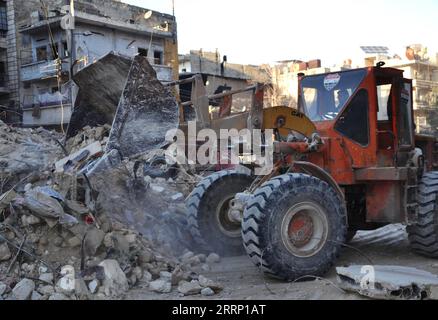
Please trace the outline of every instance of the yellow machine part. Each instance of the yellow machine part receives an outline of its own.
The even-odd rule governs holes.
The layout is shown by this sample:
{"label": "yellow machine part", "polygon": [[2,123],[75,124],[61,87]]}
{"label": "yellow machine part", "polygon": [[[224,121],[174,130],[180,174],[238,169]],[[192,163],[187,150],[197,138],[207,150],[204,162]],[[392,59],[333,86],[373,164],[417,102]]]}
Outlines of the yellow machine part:
{"label": "yellow machine part", "polygon": [[263,110],[264,113],[263,118],[263,129],[278,129],[282,136],[288,136],[291,130],[299,133],[309,138],[316,132],[316,128],[313,122],[304,114],[295,109],[289,107],[281,106],[269,108]]}

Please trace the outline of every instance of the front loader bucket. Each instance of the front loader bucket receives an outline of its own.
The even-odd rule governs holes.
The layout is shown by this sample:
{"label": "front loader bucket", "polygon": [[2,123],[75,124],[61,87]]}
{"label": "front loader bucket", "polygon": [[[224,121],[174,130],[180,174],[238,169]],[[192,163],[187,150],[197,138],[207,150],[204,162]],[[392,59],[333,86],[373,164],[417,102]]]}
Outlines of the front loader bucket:
{"label": "front loader bucket", "polygon": [[112,124],[112,129],[106,151],[117,150],[124,157],[128,157],[154,149],[162,147],[165,141],[166,131],[178,128],[179,118],[179,108],[176,99],[168,89],[157,79],[156,73],[145,56],[137,56],[133,59],[113,53],[109,53],[94,63],[81,70],[75,75],[74,80],[79,87],[79,91],[74,110],[67,134],[68,138],[75,136],[85,126],[98,126],[106,124]]}
{"label": "front loader bucket", "polygon": [[79,89],[74,108],[67,133],[67,138],[73,137],[83,128],[87,126],[94,127],[113,123],[116,112],[132,63],[132,59],[111,53],[110,53],[76,73],[73,79]]}
{"label": "front loader bucket", "polygon": [[107,151],[118,150],[122,157],[129,157],[163,147],[165,144],[166,133],[170,130],[178,129],[179,119],[179,106],[175,97],[168,88],[164,87],[161,82],[157,79],[156,73],[145,57],[136,55],[131,66],[125,87],[120,100],[110,135]]}

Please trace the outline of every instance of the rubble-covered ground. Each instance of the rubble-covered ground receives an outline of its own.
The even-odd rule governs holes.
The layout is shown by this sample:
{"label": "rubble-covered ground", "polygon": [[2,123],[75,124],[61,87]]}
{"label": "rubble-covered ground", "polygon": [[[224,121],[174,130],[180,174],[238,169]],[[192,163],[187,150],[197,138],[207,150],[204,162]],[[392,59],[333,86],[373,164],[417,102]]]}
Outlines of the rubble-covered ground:
{"label": "rubble-covered ground", "polygon": [[[356,293],[344,291],[339,283],[335,267],[323,278],[290,283],[265,277],[245,255],[240,257],[222,258],[220,262],[212,265],[211,270],[203,273],[207,277],[221,283],[224,288],[214,299],[227,300],[360,300],[369,299]],[[365,265],[390,265],[410,267],[438,274],[438,261],[417,255],[410,249],[405,228],[400,225],[391,225],[375,231],[359,232],[353,241],[346,247],[342,251],[340,259],[336,262],[336,266]],[[136,288],[127,294],[127,299],[163,299],[152,294],[146,289]],[[165,299],[189,299],[202,300],[206,298],[201,296],[183,297],[176,292],[164,295]]]}
{"label": "rubble-covered ground", "polygon": [[[364,299],[357,294],[345,292],[338,283],[335,267],[325,278],[305,282],[289,283],[270,279],[261,274],[247,257],[223,258],[214,253],[193,252],[191,235],[186,228],[185,199],[201,177],[181,169],[173,178],[152,178],[144,174],[141,164],[156,152],[125,162],[89,184],[79,171],[101,157],[111,128],[107,126],[96,128],[87,127],[62,146],[62,135],[42,129],[22,129],[12,128],[0,122],[0,300],[78,300],[123,299],[350,299]],[[359,232],[353,242],[346,246],[336,266],[359,265],[399,265],[417,268],[437,274],[437,262],[417,255],[410,251],[404,226],[396,225],[371,232]]]}
{"label": "rubble-covered ground", "polygon": [[103,192],[86,190],[87,184],[78,172],[83,164],[97,158],[101,154],[87,154],[76,164],[77,158],[55,165],[60,160],[68,155],[74,154],[97,142],[103,150],[108,140],[109,127],[85,128],[75,137],[67,141],[64,148],[55,140],[61,141],[60,135],[41,129],[34,130],[11,128],[0,122],[0,172],[2,180],[0,196],[0,300],[37,300],[122,299],[133,290],[146,290],[157,296],[174,292],[183,296],[215,296],[223,290],[222,285],[205,277],[203,273],[211,270],[211,266],[220,261],[220,257],[215,254],[197,254],[190,251],[190,235],[185,229],[185,210],[184,201],[197,178],[181,171],[174,179],[154,179],[142,175],[133,162],[126,162],[104,178]]}

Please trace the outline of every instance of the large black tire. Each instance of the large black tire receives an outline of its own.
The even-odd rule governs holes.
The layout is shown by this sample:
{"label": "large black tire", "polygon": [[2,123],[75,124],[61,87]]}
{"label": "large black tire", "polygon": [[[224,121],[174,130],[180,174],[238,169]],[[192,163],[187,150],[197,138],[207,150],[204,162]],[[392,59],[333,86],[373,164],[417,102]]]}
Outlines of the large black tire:
{"label": "large black tire", "polygon": [[417,224],[408,227],[407,229],[412,249],[416,252],[427,257],[438,258],[438,172],[425,173],[419,185],[419,192],[418,196],[419,206],[419,216]]}
{"label": "large black tire", "polygon": [[[287,174],[273,179],[258,189],[248,204],[244,214],[244,221],[242,227],[244,243],[247,253],[256,266],[260,268],[266,275],[285,280],[292,281],[308,276],[323,276],[332,266],[338,257],[342,246],[346,241],[347,227],[347,212],[344,201],[338,193],[325,182],[317,178],[301,174]],[[295,236],[295,240],[290,240]]]}
{"label": "large black tire", "polygon": [[252,183],[254,178],[249,175],[232,171],[222,171],[213,174],[201,181],[191,194],[187,200],[188,216],[188,223],[192,237],[195,241],[196,249],[204,251],[215,252],[224,256],[234,256],[244,254],[244,252],[241,235],[241,224],[233,223],[227,219],[227,214],[230,200],[234,198],[236,194],[245,191]]}

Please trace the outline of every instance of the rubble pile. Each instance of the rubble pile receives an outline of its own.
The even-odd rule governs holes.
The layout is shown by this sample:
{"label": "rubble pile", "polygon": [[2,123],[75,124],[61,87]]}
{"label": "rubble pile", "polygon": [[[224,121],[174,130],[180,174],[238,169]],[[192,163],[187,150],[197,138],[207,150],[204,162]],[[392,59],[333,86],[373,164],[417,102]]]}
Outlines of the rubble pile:
{"label": "rubble pile", "polygon": [[[0,148],[1,159],[8,159],[5,168],[14,169],[14,173],[32,173],[36,177],[18,182],[0,195],[0,299],[23,300],[64,300],[121,299],[132,288],[143,288],[159,294],[202,295],[207,297],[219,293],[222,289],[221,285],[198,274],[210,270],[212,264],[221,260],[216,254],[196,254],[188,250],[191,245],[191,238],[187,226],[184,201],[197,179],[183,170],[174,177],[167,179],[144,176],[138,166],[138,161],[125,161],[120,167],[106,174],[103,189],[89,190],[90,184],[78,173],[88,162],[94,161],[100,156],[108,140],[109,127],[85,128],[76,136],[67,141],[64,153],[52,138],[56,134],[43,130],[16,130],[1,125],[1,138],[8,142]],[[29,164],[18,169],[21,158]],[[76,157],[87,149],[86,157]],[[63,159],[66,152],[71,154]]]}
{"label": "rubble pile", "polygon": [[87,126],[82,129],[77,135],[67,140],[65,148],[69,154],[72,154],[79,151],[84,148],[96,142],[100,142],[103,148],[105,147],[108,141],[111,128],[108,124],[100,127],[93,127]]}
{"label": "rubble pile", "polygon": [[58,158],[62,155],[62,148],[55,142],[63,137],[55,132],[48,131],[42,128],[34,129],[13,128],[0,121],[0,194],[7,190],[28,176],[33,174],[33,177],[29,177],[30,180],[38,179],[37,175],[42,172]]}

